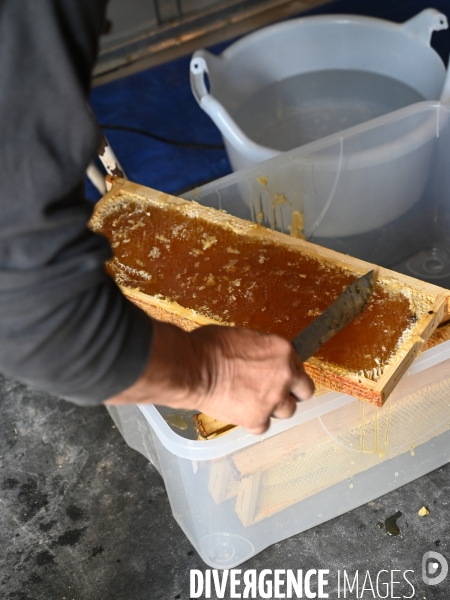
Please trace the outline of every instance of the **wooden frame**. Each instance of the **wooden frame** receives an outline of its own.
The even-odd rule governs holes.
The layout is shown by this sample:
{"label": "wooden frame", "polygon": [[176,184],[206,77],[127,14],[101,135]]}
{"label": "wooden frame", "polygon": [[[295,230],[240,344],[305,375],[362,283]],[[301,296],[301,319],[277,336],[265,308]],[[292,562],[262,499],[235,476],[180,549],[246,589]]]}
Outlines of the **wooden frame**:
{"label": "wooden frame", "polygon": [[[443,364],[441,368],[434,368],[428,373],[420,373],[420,386],[415,375],[407,385],[402,385],[401,394],[393,394],[392,406],[386,405],[383,410],[384,428],[377,407],[361,402],[361,406],[369,409],[363,419],[352,404],[342,407],[330,415],[325,427],[321,420],[316,418],[212,463],[208,488],[216,504],[230,500],[235,502],[234,509],[243,525],[247,527],[340,482],[348,480],[350,488],[352,477],[384,461],[409,451],[413,454],[419,446],[450,428],[449,411],[447,399],[450,391],[450,379],[445,377],[448,373],[448,364]],[[435,404],[440,396],[441,423],[415,438],[414,431],[418,424],[426,427],[426,420],[418,420],[417,415],[426,414],[431,404]],[[413,443],[391,444],[390,439],[405,429],[408,436],[410,427]],[[341,444],[348,435],[361,440],[362,447],[350,449]],[[373,439],[364,441],[364,434],[373,433],[380,418],[380,429],[375,449],[372,445]],[[406,410],[415,412],[415,421],[406,425],[403,418]],[[392,422],[396,423],[396,430],[392,429]]]}
{"label": "wooden frame", "polygon": [[[312,358],[305,363],[305,368],[319,387],[339,391],[381,406],[414,360],[422,346],[439,324],[450,312],[450,291],[426,283],[376,266],[378,270],[378,278],[394,289],[408,288],[411,294],[421,298],[427,306],[408,332],[404,341],[378,381],[373,381],[362,375],[357,375],[339,370]],[[372,264],[257,225],[251,222],[242,220],[219,211],[129,182],[119,178],[110,178],[108,186],[112,188],[97,205],[90,223],[92,229],[101,233],[102,213],[107,212],[112,203],[125,197],[135,197],[151,206],[174,208],[188,218],[202,218],[214,224],[233,229],[238,234],[255,238],[262,241],[268,240],[292,248],[315,258],[352,271],[359,276],[374,268]],[[178,325],[186,330],[210,323],[225,324],[203,316],[194,311],[163,299],[153,297],[136,290],[122,286],[123,293],[151,316]]]}

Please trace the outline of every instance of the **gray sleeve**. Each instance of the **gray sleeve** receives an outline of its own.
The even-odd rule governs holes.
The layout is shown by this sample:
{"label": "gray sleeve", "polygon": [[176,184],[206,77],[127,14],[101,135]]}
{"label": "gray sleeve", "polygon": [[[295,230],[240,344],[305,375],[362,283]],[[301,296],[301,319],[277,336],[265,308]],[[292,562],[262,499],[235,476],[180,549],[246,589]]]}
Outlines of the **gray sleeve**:
{"label": "gray sleeve", "polygon": [[86,229],[93,206],[84,198],[83,175],[97,148],[97,131],[86,106],[91,71],[97,50],[97,40],[103,17],[104,0],[1,0],[0,5],[0,372],[36,388],[81,404],[97,404],[132,385],[142,373],[150,356],[152,333],[151,319],[124,298],[119,289],[105,273],[104,262],[111,254],[108,241]]}

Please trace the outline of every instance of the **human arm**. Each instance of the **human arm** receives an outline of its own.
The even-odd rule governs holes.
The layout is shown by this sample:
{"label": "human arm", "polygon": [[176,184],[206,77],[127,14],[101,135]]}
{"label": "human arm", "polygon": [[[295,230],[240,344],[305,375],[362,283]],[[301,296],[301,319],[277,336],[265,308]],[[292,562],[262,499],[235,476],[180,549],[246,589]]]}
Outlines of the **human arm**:
{"label": "human arm", "polygon": [[176,408],[196,409],[222,421],[240,425],[255,434],[263,433],[268,427],[271,415],[281,418],[289,418],[295,410],[296,401],[308,399],[314,391],[313,382],[305,372],[301,361],[289,342],[278,336],[261,334],[250,330],[217,326],[205,326],[188,333],[172,325],[155,321],[152,354],[146,369],[137,382],[128,389],[108,400],[105,404],[155,403]]}
{"label": "human arm", "polygon": [[190,334],[155,321],[155,339],[151,320],[123,296],[104,270],[104,262],[112,255],[107,241],[86,229],[92,206],[84,199],[81,179],[98,145],[96,130],[86,106],[91,69],[95,58],[96,42],[102,20],[103,0],[22,0],[7,0],[0,5],[0,162],[3,170],[0,187],[0,372],[38,388],[83,405],[97,404],[108,398],[112,401],[152,402],[200,409],[220,418],[258,431],[267,426],[270,413],[289,417],[295,407],[289,389],[306,397],[302,368],[287,341],[237,329],[203,328]]}

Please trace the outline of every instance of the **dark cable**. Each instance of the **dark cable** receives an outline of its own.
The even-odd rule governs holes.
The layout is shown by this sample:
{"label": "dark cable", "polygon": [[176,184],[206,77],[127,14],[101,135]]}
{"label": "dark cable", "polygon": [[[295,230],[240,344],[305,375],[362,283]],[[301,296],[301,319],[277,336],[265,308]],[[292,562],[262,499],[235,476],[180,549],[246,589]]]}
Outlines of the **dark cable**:
{"label": "dark cable", "polygon": [[224,150],[224,144],[203,144],[179,141],[166,138],[138,128],[119,125],[107,124],[102,124],[99,126],[103,129],[115,130],[129,132],[145,136],[167,144],[193,149],[208,150]]}

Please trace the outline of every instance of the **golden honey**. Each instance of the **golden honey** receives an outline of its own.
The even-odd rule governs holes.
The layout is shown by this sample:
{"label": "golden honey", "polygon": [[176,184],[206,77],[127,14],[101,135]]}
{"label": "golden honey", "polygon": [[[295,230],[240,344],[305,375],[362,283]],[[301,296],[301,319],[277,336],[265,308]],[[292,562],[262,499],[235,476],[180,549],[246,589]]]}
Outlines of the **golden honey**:
{"label": "golden honey", "polygon": [[[358,275],[324,260],[270,240],[260,240],[255,237],[245,236],[199,217],[189,218],[171,206],[147,206],[131,196],[113,204],[103,216],[100,230],[111,242],[115,258],[107,263],[107,269],[121,285],[172,301],[206,316],[231,324],[280,335],[292,339],[326,308]],[[324,345],[314,356],[320,360],[355,373],[380,370],[395,352],[404,333],[418,319],[411,309],[408,297],[400,291],[377,282],[372,299],[362,314]]]}

